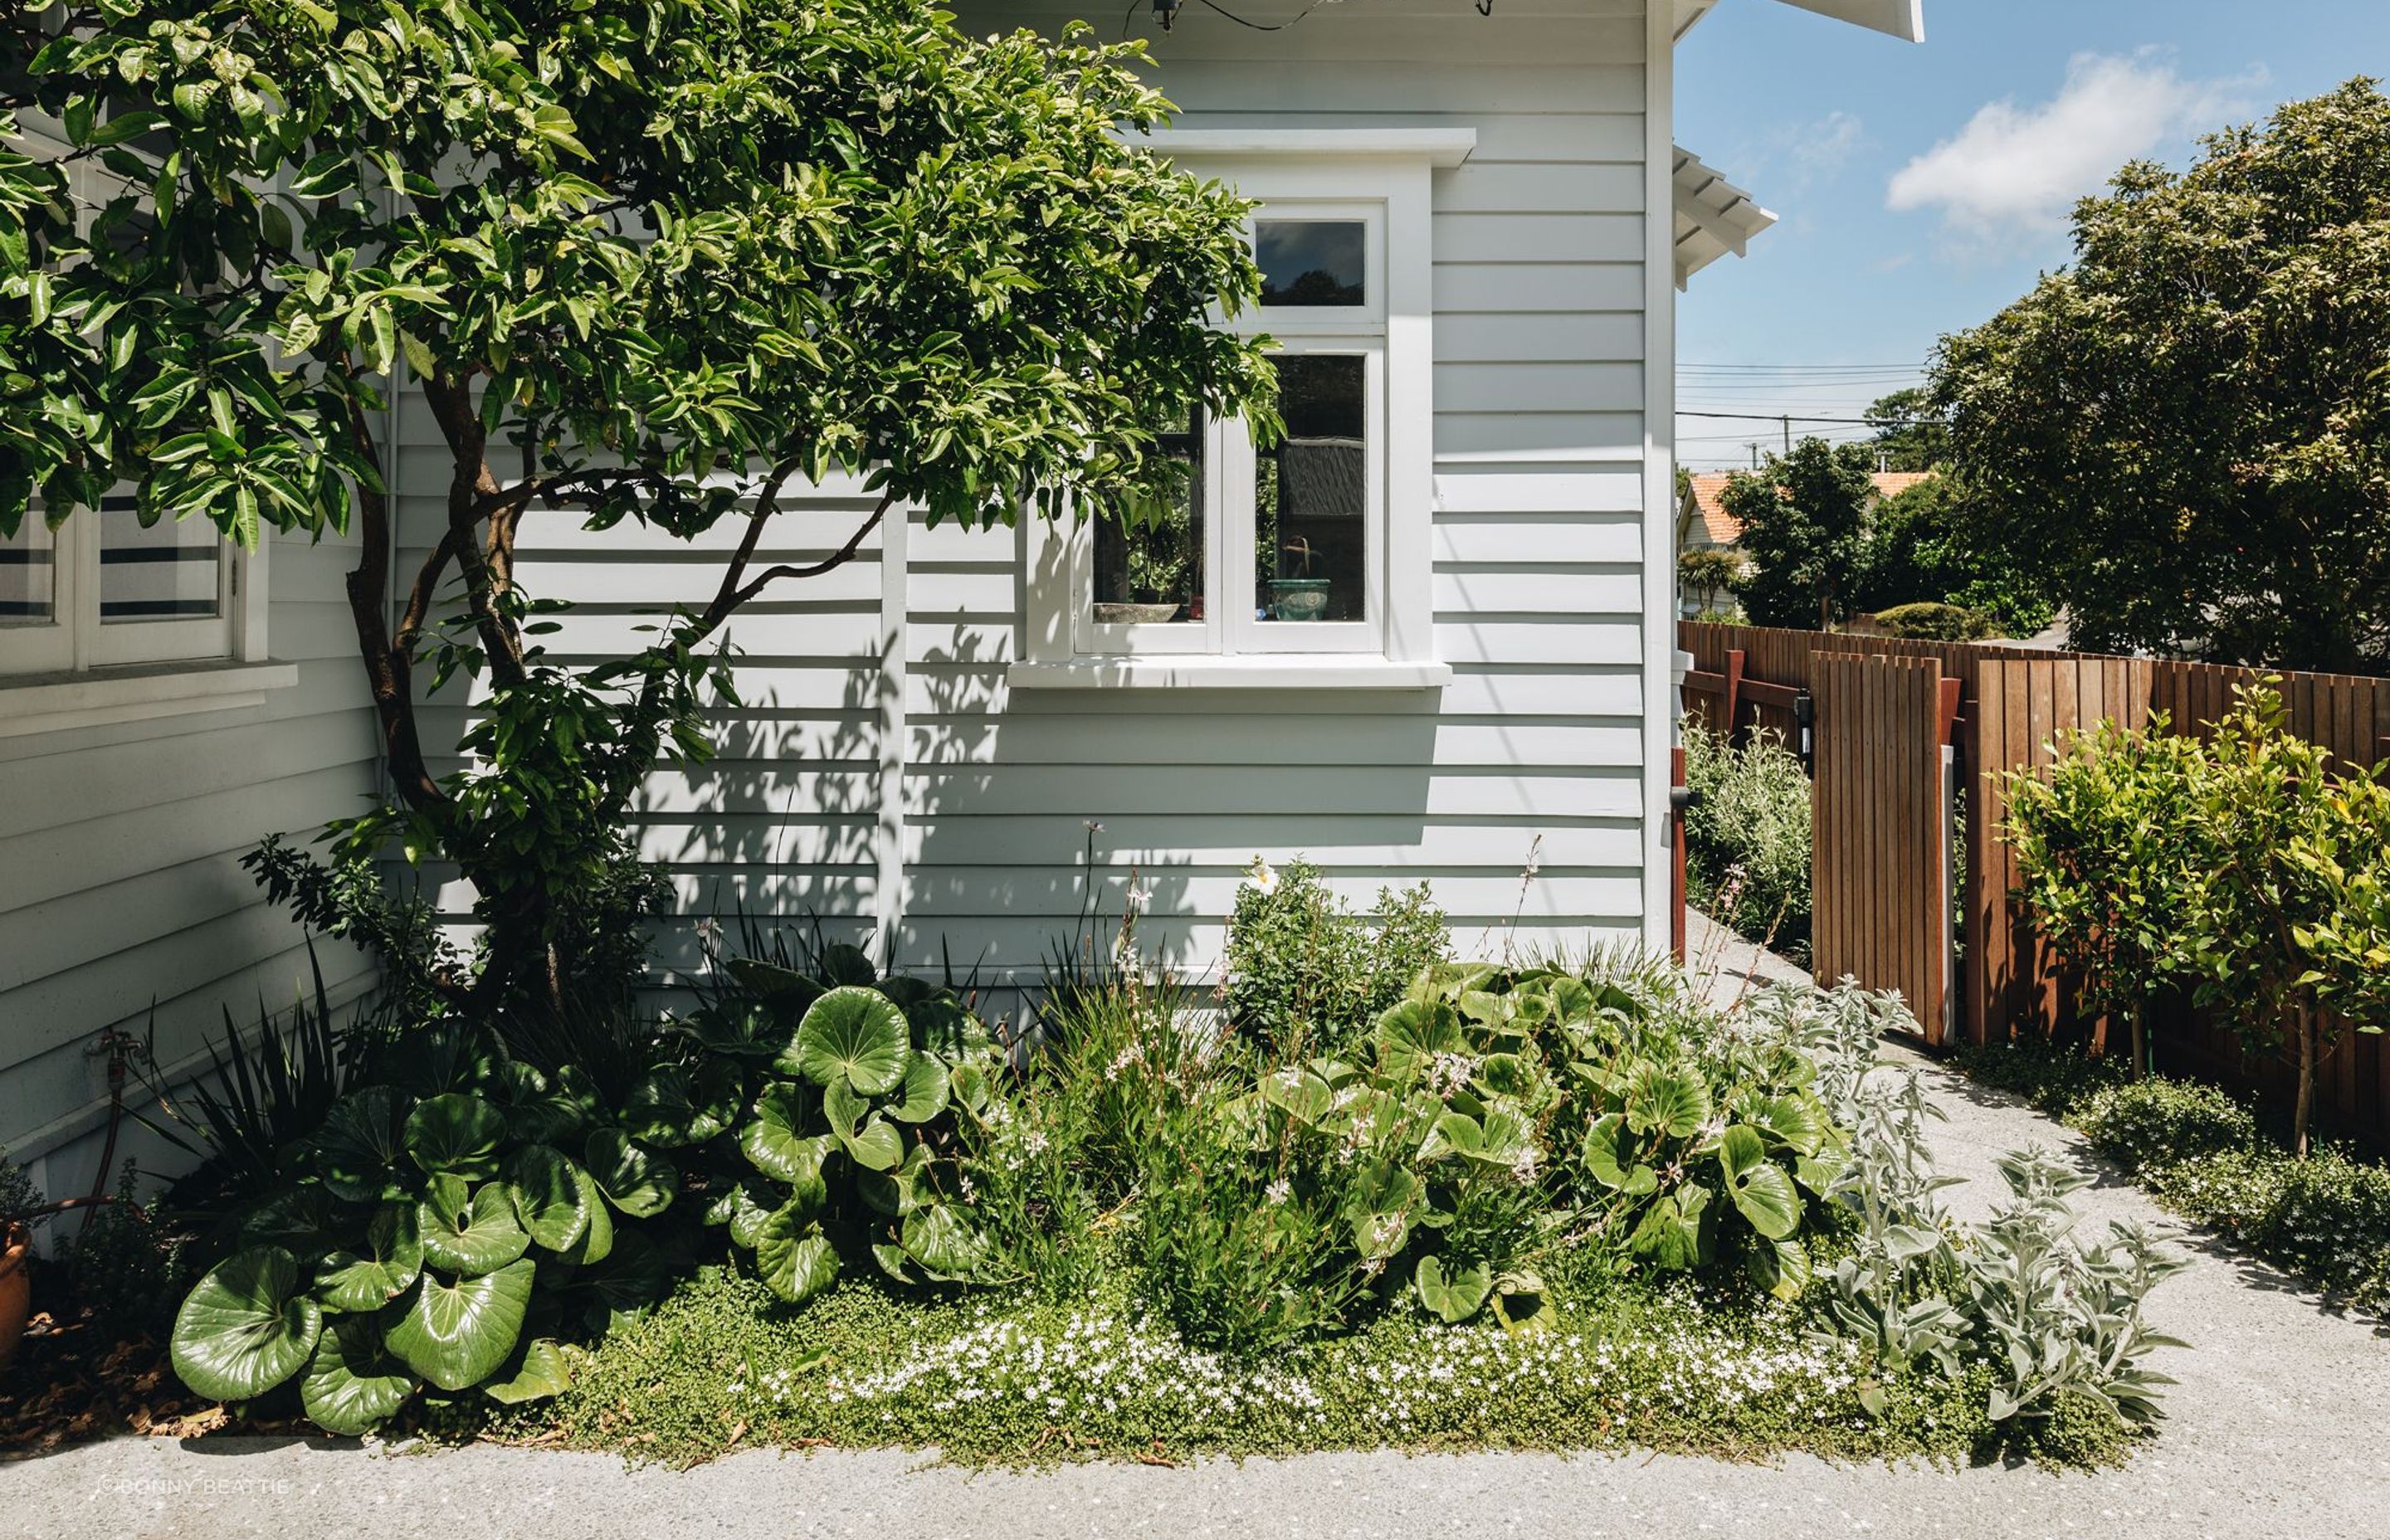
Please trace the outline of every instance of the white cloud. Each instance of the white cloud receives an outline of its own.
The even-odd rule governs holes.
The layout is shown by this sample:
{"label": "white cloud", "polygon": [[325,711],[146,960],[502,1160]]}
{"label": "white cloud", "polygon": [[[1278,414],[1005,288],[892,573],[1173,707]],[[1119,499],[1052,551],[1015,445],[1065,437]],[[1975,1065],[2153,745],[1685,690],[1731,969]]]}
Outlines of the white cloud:
{"label": "white cloud", "polygon": [[1851,113],[1837,109],[1817,122],[1800,126],[1792,135],[1788,151],[1805,180],[1830,177],[1842,169],[1865,138],[1862,120]]}
{"label": "white cloud", "polygon": [[1949,232],[1974,245],[2037,237],[2062,227],[2075,199],[2098,190],[2120,165],[2220,122],[2233,112],[2237,90],[2253,83],[2185,80],[2159,53],[2147,49],[2129,57],[2077,55],[2056,97],[2037,106],[2020,106],[2013,97],[1987,103],[1960,132],[1904,166],[1888,184],[1887,204],[1895,212],[1940,208]]}

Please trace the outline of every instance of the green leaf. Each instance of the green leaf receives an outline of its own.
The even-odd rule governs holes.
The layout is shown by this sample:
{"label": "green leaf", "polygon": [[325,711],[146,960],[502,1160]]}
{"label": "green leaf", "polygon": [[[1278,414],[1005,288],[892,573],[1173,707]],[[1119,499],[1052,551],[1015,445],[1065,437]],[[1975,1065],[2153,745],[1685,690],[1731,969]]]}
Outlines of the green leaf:
{"label": "green leaf", "polygon": [[431,1097],[417,1105],[406,1118],[404,1138],[407,1151],[423,1172],[478,1180],[495,1174],[497,1163],[496,1150],[506,1133],[505,1121],[495,1107],[478,1097],[465,1093],[450,1093]]}
{"label": "green leaf", "polygon": [[234,1254],[206,1274],[181,1304],[173,1330],[170,1354],[175,1371],[196,1394],[220,1400],[250,1400],[288,1380],[310,1361],[322,1330],[322,1308],[305,1294],[298,1260],[283,1247],[259,1247]]}
{"label": "green leaf", "polygon": [[572,1172],[581,1205],[587,1213],[587,1224],[579,1237],[559,1251],[559,1261],[573,1265],[592,1264],[606,1259],[612,1250],[614,1238],[610,1209],[602,1198],[595,1179],[585,1170],[574,1166]]}
{"label": "green leaf", "polygon": [[1384,1261],[1398,1253],[1407,1241],[1413,1219],[1426,1194],[1419,1177],[1391,1160],[1368,1161],[1358,1169],[1340,1205],[1340,1213],[1353,1232],[1356,1247],[1365,1261]]}
{"label": "green leaf", "polygon": [[397,1414],[419,1386],[419,1380],[398,1357],[387,1349],[379,1323],[370,1315],[355,1315],[335,1319],[322,1333],[301,1386],[302,1406],[310,1418],[328,1431],[347,1436],[360,1436]]}
{"label": "green leaf", "polygon": [[741,1148],[751,1164],[763,1173],[791,1187],[817,1207],[828,1196],[821,1170],[832,1146],[829,1135],[807,1136],[798,1132],[807,1120],[808,1104],[817,1094],[803,1086],[782,1082],[767,1085],[754,1106],[754,1114],[741,1131]]}
{"label": "green leaf", "polygon": [[526,1341],[513,1361],[482,1387],[484,1393],[504,1405],[514,1405],[556,1396],[569,1389],[572,1381],[569,1361],[561,1346],[554,1339],[541,1338]]}
{"label": "green leaf", "polygon": [[813,1216],[792,1206],[777,1212],[762,1226],[755,1247],[757,1271],[768,1287],[792,1304],[803,1304],[832,1286],[840,1267],[836,1254]]}
{"label": "green leaf", "polygon": [[1450,1006],[1440,1001],[1407,1000],[1389,1008],[1380,1017],[1376,1028],[1379,1065],[1387,1075],[1399,1080],[1414,1077],[1427,1059],[1439,1053],[1463,1052],[1466,1048],[1458,1016]]}
{"label": "green leaf", "polygon": [[331,1108],[314,1140],[315,1170],[327,1189],[342,1200],[363,1202],[398,1195],[399,1160],[405,1144],[406,1099],[396,1088],[377,1085],[344,1097]]}
{"label": "green leaf", "polygon": [[502,1174],[519,1223],[533,1243],[552,1251],[562,1251],[579,1240],[589,1224],[590,1193],[594,1186],[564,1154],[549,1146],[533,1143],[512,1151],[502,1163]]}
{"label": "green leaf", "polygon": [[1633,1136],[1626,1131],[1625,1115],[1613,1112],[1595,1121],[1583,1146],[1583,1160],[1588,1174],[1604,1187],[1634,1197],[1654,1192],[1658,1184],[1658,1172],[1641,1161]]}
{"label": "green leaf", "polygon": [[1670,1270],[1690,1270],[1706,1260],[1712,1249],[1705,1224],[1709,1194],[1706,1188],[1685,1185],[1652,1204],[1629,1238],[1628,1251],[1649,1259],[1654,1265]]}
{"label": "green leaf", "polygon": [[965,1214],[954,1205],[941,1202],[922,1205],[903,1219],[900,1234],[903,1250],[933,1278],[943,1281],[965,1281],[977,1274],[987,1248],[984,1237],[971,1226]]}
{"label": "green leaf", "polygon": [[1421,1258],[1414,1273],[1414,1282],[1420,1302],[1446,1324],[1457,1324],[1471,1318],[1483,1307],[1493,1287],[1492,1270],[1483,1263],[1465,1265],[1447,1276],[1442,1260],[1433,1254]]}
{"label": "green leaf", "polygon": [[623,1120],[626,1130],[635,1137],[648,1143],[669,1148],[698,1144],[725,1131],[735,1115],[735,1094],[726,1095],[726,1087],[713,1075],[702,1078],[682,1065],[661,1067],[634,1086],[626,1097]]}
{"label": "green leaf", "polygon": [[895,1127],[875,1112],[853,1135],[838,1134],[839,1141],[852,1159],[868,1170],[884,1172],[895,1169],[905,1155],[903,1141]]}
{"label": "green leaf", "polygon": [[451,1285],[428,1273],[418,1280],[408,1309],[388,1331],[387,1345],[424,1380],[444,1390],[460,1391],[482,1381],[507,1361],[515,1348],[531,1296],[536,1264],[524,1257],[495,1272]]}
{"label": "green leaf", "polygon": [[1797,1229],[1803,1211],[1802,1202],[1787,1172],[1767,1161],[1765,1141],[1759,1134],[1744,1124],[1735,1124],[1725,1131],[1717,1154],[1734,1206],[1760,1235],[1773,1240],[1784,1239]]}
{"label": "green leaf", "polygon": [[1660,1132],[1673,1138],[1689,1138],[1698,1132],[1710,1116],[1711,1103],[1705,1085],[1690,1072],[1665,1070],[1656,1063],[1646,1061],[1638,1065],[1629,1077],[1625,1110],[1629,1128],[1638,1133]]}
{"label": "green leaf", "polygon": [[404,1292],[418,1277],[425,1259],[416,1205],[401,1201],[382,1204],[367,1222],[364,1239],[357,1248],[331,1251],[317,1264],[315,1277],[315,1295],[328,1312],[376,1312]]}
{"label": "green leaf", "polygon": [[599,1188],[620,1210],[636,1217],[652,1217],[668,1208],[677,1188],[677,1171],[669,1161],[639,1145],[619,1130],[606,1129],[591,1134],[584,1149],[585,1165]]}
{"label": "green leaf", "polygon": [[448,1213],[443,1205],[426,1201],[418,1212],[424,1254],[429,1264],[470,1277],[496,1271],[523,1256],[532,1240],[518,1222],[508,1185],[494,1181],[481,1185],[462,1212]]}
{"label": "green leaf", "polygon": [[893,1102],[884,1109],[887,1117],[906,1123],[924,1123],[935,1118],[947,1108],[949,1097],[949,1076],[945,1064],[932,1055],[916,1053],[908,1059]]}
{"label": "green leaf", "polygon": [[842,986],[830,991],[812,1005],[801,1023],[793,1049],[797,1070],[821,1086],[842,1080],[855,1092],[875,1096],[892,1091],[902,1082],[911,1051],[908,1029],[901,1011],[879,991],[860,986]]}

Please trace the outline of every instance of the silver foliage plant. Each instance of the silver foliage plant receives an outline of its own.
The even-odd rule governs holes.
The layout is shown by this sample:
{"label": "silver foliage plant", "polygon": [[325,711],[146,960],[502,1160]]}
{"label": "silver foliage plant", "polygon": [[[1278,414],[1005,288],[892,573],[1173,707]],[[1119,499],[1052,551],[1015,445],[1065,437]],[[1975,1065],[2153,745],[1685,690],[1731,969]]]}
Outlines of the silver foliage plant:
{"label": "silver foliage plant", "polygon": [[[1816,1059],[1818,1094],[1850,1136],[1850,1153],[1831,1196],[1857,1220],[1855,1248],[1831,1274],[1828,1311],[1838,1334],[1864,1344],[1881,1369],[1895,1374],[1930,1362],[1955,1375],[1967,1361],[1984,1361],[1993,1372],[1987,1410],[1993,1421],[2049,1417],[2071,1394],[2102,1398],[2123,1418],[2143,1421],[2156,1414],[2158,1388],[2173,1381],[2140,1362],[2156,1347],[2185,1345],[2148,1328],[2142,1304],[2154,1285],[2189,1264],[2149,1226],[2118,1221],[2096,1242],[2076,1238],[2079,1217],[2067,1198],[2088,1180],[2038,1144],[2003,1157],[1998,1165],[2009,1195],[1985,1224],[1962,1226],[1945,1211],[1938,1194],[1960,1179],[1937,1174],[1925,1126],[1945,1114],[1926,1097],[1917,1071],[1882,1061],[1878,1046],[1885,1029],[1915,1027],[1895,993],[1867,993],[1848,980],[1831,991],[1777,985],[1752,997],[1736,1030],[1786,1039]],[[1871,1411],[1885,1404],[1880,1383],[1860,1391]]]}

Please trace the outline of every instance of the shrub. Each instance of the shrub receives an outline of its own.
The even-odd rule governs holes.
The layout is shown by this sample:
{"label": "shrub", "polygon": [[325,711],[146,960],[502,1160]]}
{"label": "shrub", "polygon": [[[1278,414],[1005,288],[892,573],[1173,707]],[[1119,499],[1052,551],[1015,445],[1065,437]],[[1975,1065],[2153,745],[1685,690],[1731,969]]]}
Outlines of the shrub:
{"label": "shrub", "polygon": [[1221,998],[1228,1020],[1271,1057],[1298,1058],[1307,1051],[1340,1055],[1367,1033],[1378,1015],[1396,1001],[1423,969],[1450,955],[1446,918],[1424,882],[1407,891],[1381,890],[1375,922],[1355,916],[1327,886],[1317,866],[1299,858],[1277,871],[1256,857],[1253,879],[1240,889],[1229,921]]}
{"label": "shrub", "polygon": [[2253,1147],[2257,1141],[2257,1123],[2249,1110],[2215,1085],[2153,1077],[2129,1085],[2107,1088],[2092,1094],[2075,1112],[2075,1123],[2098,1149],[2131,1173],[2171,1167],[2191,1160]]}
{"label": "shrub", "polygon": [[2000,629],[1997,617],[1987,612],[1942,602],[1921,601],[1891,607],[1875,612],[1873,620],[1883,634],[1895,637],[1954,642],[1980,640],[1998,635]]}
{"label": "shrub", "polygon": [[2121,1017],[2128,1024],[2131,1062],[2136,1075],[2149,1067],[2144,1010],[2150,995],[2185,974],[2191,961],[2182,941],[2199,893],[2193,857],[2192,790],[2201,751],[2193,740],[2170,735],[2162,712],[2143,731],[2127,732],[2109,721],[2064,735],[2047,771],[2012,771],[2005,777],[2010,816],[2000,834],[2015,853],[2022,881],[2017,894],[2043,936],[2081,979],[2084,1007],[2093,1016]]}
{"label": "shrub", "polygon": [[1683,727],[1690,804],[1684,815],[1689,901],[1718,921],[1799,961],[1807,957],[1811,915],[1812,806],[1808,776],[1779,736],[1762,731],[1740,747],[1689,718]]}

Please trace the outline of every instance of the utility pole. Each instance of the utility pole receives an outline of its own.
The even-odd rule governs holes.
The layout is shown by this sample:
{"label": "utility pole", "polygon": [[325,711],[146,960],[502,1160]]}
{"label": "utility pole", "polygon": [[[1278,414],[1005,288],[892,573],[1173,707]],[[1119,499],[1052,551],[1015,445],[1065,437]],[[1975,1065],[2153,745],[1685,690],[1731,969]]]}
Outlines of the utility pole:
{"label": "utility pole", "polygon": [[1755,441],[1748,443],[1747,446],[1750,452],[1751,468],[1755,472],[1759,468],[1760,464],[1761,443]]}
{"label": "utility pole", "polygon": [[1792,437],[1790,430],[1790,418],[1788,414],[1781,418],[1783,436],[1783,453],[1789,459],[1792,450]]}

